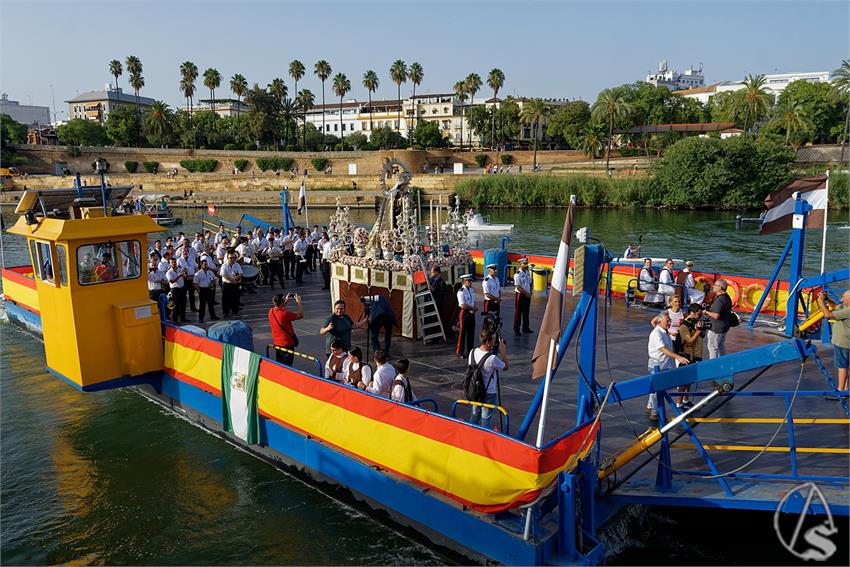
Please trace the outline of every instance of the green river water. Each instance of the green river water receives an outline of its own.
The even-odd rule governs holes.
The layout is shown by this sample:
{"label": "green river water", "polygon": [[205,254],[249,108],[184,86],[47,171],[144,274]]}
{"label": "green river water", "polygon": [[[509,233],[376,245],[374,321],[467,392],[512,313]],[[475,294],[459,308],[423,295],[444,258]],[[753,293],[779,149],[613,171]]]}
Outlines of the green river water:
{"label": "green river water", "polygon": [[[432,550],[227,444],[126,390],[83,395],[45,372],[41,342],[10,325],[0,324],[0,563],[5,564],[441,564],[447,560]],[[574,226],[584,226],[617,255],[642,233],[645,255],[692,259],[698,268],[767,277],[782,249],[787,233],[760,238],[752,225],[736,230],[734,214],[711,212],[659,212],[639,210],[578,210]],[[615,564],[702,563],[772,563],[783,559],[721,541],[707,549],[690,545],[694,529],[682,512],[633,508],[614,521],[604,535],[610,553],[608,561]],[[564,210],[491,210],[492,222],[515,224],[509,249],[527,253],[556,254],[564,218]],[[837,228],[848,224],[846,214],[828,232],[827,271],[847,266],[850,231]],[[807,245],[806,274],[813,274],[820,262],[821,230],[811,230]],[[28,263],[22,241],[5,236],[6,265]],[[201,210],[177,210],[187,232],[200,227]],[[246,211],[272,222],[280,222],[280,209]],[[749,515],[741,512],[727,529],[748,530]],[[311,223],[326,224],[330,210],[308,212]],[[369,224],[373,216],[369,211],[353,211],[354,220]],[[243,210],[220,209],[222,217],[237,220]],[[499,246],[498,235],[481,239],[481,247]],[[706,511],[699,524],[721,520]],[[2,212],[7,226],[15,220],[8,207]],[[770,535],[770,519],[761,518]]]}

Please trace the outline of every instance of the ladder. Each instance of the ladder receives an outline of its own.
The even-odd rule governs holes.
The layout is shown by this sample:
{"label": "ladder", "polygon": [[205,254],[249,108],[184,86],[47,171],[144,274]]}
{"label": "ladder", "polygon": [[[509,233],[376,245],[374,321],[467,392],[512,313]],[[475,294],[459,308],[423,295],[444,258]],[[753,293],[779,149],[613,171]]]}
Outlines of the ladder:
{"label": "ladder", "polygon": [[418,331],[424,343],[432,339],[441,338],[445,341],[446,337],[440,315],[429,284],[427,274],[420,268],[424,265],[420,256],[419,269],[411,269],[415,304],[418,327]]}

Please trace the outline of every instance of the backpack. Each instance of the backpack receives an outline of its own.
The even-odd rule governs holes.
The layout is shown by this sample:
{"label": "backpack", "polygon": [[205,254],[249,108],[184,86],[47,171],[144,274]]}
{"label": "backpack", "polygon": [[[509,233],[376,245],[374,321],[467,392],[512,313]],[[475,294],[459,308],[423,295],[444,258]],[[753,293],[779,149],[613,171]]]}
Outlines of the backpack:
{"label": "backpack", "polygon": [[484,382],[483,375],[483,365],[488,358],[494,354],[487,352],[477,364],[474,360],[474,351],[471,350],[466,373],[463,384],[464,395],[467,400],[477,402],[483,402],[485,397],[487,388]]}
{"label": "backpack", "polygon": [[413,400],[413,396],[412,389],[409,383],[409,380],[406,382],[400,378],[396,378],[393,383],[393,390],[396,385],[401,385],[404,390],[404,396],[403,403],[409,403]]}
{"label": "backpack", "polygon": [[740,319],[738,315],[734,312],[730,312],[729,323],[729,327],[731,328],[736,327],[740,325]]}

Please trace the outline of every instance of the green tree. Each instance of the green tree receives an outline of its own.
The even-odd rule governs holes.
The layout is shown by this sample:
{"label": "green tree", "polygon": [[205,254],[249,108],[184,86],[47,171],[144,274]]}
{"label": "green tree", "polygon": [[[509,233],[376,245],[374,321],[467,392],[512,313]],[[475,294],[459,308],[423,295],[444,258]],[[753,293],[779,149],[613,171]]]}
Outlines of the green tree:
{"label": "green tree", "polygon": [[137,113],[141,116],[140,102],[139,95],[139,91],[143,88],[145,84],[143,76],[143,66],[139,58],[135,56],[128,56],[125,63],[126,64],[126,68],[130,76],[129,81],[130,85],[134,90],[136,99]]}
{"label": "green tree", "polygon": [[463,127],[465,120],[465,107],[464,103],[467,96],[466,85],[465,81],[457,81],[452,88],[455,96],[458,100],[460,102],[462,114],[461,120],[460,143],[459,145],[460,151],[463,151]]}
{"label": "green tree", "polygon": [[743,129],[746,135],[750,128],[754,127],[759,120],[768,114],[771,103],[771,95],[767,93],[764,87],[766,83],[765,75],[756,75],[758,76],[746,75],[743,89],[736,91],[738,112],[744,115]]}
{"label": "green tree", "polygon": [[525,103],[520,114],[521,122],[532,125],[534,150],[533,151],[533,164],[536,170],[537,162],[537,152],[540,129],[540,121],[548,115],[550,109],[546,102],[539,98],[535,98]]}
{"label": "green tree", "polygon": [[[482,141],[486,140],[491,135],[490,128],[493,121],[493,117],[495,113],[483,105],[475,105],[468,108],[466,121],[470,131],[473,131]],[[493,144],[484,144],[488,146]]]}
{"label": "green tree", "polygon": [[289,65],[288,71],[290,75],[294,81],[294,91],[297,95],[298,91],[298,84],[299,80],[305,76],[306,69],[302,62],[298,60],[292,60]]}
{"label": "green tree", "polygon": [[[503,71],[498,68],[494,68],[488,73],[487,84],[493,91],[493,103],[494,107],[498,105],[498,93],[504,85],[505,77]],[[492,112],[491,133],[491,148],[495,150],[495,120],[496,112]]]}
{"label": "green tree", "polygon": [[576,147],[587,155],[593,159],[597,159],[605,148],[606,142],[605,125],[597,122],[588,122],[581,129],[576,140]]}
{"label": "green tree", "polygon": [[424,78],[424,70],[421,64],[415,62],[410,65],[409,72],[409,78],[413,85],[413,91],[412,95],[414,115],[414,123],[413,127],[415,127],[418,121],[418,105],[416,101],[416,89],[421,83]]}
{"label": "green tree", "polygon": [[843,126],[845,119],[846,99],[836,91],[835,87],[828,83],[815,83],[799,80],[788,85],[777,98],[777,108],[781,106],[787,109],[789,104],[793,106],[799,106],[810,122],[809,134],[808,138],[815,143],[834,143]]}
{"label": "green tree", "polygon": [[149,143],[154,146],[165,146],[171,139],[173,115],[171,110],[165,102],[161,101],[155,101],[151,106],[145,116],[144,121],[144,130]]}
{"label": "green tree", "polygon": [[234,74],[230,81],[230,89],[237,98],[237,121],[238,123],[239,111],[242,97],[244,96],[248,88],[248,83],[245,77],[240,74]]}
{"label": "green tree", "polygon": [[564,143],[571,148],[578,148],[580,140],[582,139],[582,131],[590,121],[591,117],[590,107],[588,103],[580,100],[575,100],[568,103],[558,108],[550,118],[548,124],[547,132],[550,137],[557,140],[563,140]]}
{"label": "green tree", "polygon": [[343,114],[342,109],[344,96],[350,91],[351,87],[350,80],[342,73],[337,73],[333,80],[333,89],[335,93],[339,98],[339,114],[340,128],[341,150],[344,150],[344,133]]}
{"label": "green tree", "polygon": [[280,130],[283,134],[283,147],[285,148],[289,145],[291,137],[297,128],[297,119],[300,112],[300,108],[297,101],[290,98],[284,98],[280,106],[279,116]]}
{"label": "green tree", "polygon": [[412,138],[414,145],[423,149],[438,148],[443,148],[447,147],[448,143],[445,137],[443,136],[437,123],[424,120],[419,122],[413,132]]}
{"label": "green tree", "polygon": [[[470,104],[474,106],[474,97],[480,89],[482,85],[482,81],[479,75],[475,73],[470,73],[464,81],[466,87],[465,91],[469,94]],[[469,146],[472,147],[472,129],[469,129]]]}
{"label": "green tree", "polygon": [[138,113],[133,109],[127,106],[121,106],[109,113],[105,125],[106,135],[113,146],[127,147],[132,145],[140,140],[142,131],[141,120]]}
{"label": "green tree", "polygon": [[792,141],[798,141],[798,134],[804,134],[813,130],[813,124],[803,103],[794,100],[790,98],[780,99],[779,103],[773,110],[772,117],[768,125],[776,127],[785,132],[785,136],[784,141],[785,145],[790,145]]}
{"label": "green tree", "polygon": [[738,101],[737,102],[738,95],[733,91],[724,91],[713,95],[708,101],[706,108],[706,112],[711,122],[735,122],[737,127],[742,127],[743,123],[742,118],[739,114]]}
{"label": "green tree", "polygon": [[288,93],[288,89],[283,79],[279,78],[275,78],[268,86],[268,92],[281,104],[286,97]]}
{"label": "green tree", "polygon": [[307,114],[314,106],[315,97],[309,89],[302,89],[297,96],[297,103],[302,112],[303,119],[302,128],[303,137],[302,135],[303,144],[302,144],[304,151],[307,151],[307,139],[306,137],[308,133],[306,118]]}
{"label": "green tree", "polygon": [[115,88],[117,92],[118,86],[118,77],[123,74],[123,68],[120,60],[114,60],[110,61],[109,66],[109,73],[115,77]]}
{"label": "green tree", "polygon": [[17,122],[9,114],[0,114],[0,145],[5,147],[8,143],[19,144],[26,144],[28,129],[26,125]]}
{"label": "green tree", "polygon": [[610,169],[610,155],[612,143],[614,124],[616,120],[626,117],[632,112],[632,108],[631,103],[627,102],[621,89],[605,89],[598,96],[597,100],[593,105],[591,109],[592,117],[599,122],[607,123],[608,127],[608,138],[606,148],[606,171]]}
{"label": "green tree", "polygon": [[364,148],[368,145],[368,138],[363,134],[359,132],[355,132],[345,137],[343,143],[356,150]]}
{"label": "green tree", "polygon": [[106,134],[103,127],[96,122],[80,118],[76,118],[69,121],[65,124],[56,127],[57,137],[67,145],[80,146],[101,146],[106,145]]}
{"label": "green tree", "polygon": [[195,147],[195,140],[192,127],[193,99],[195,92],[195,81],[198,76],[198,68],[192,61],[185,61],[180,67],[181,80],[180,81],[180,89],[187,101],[188,105],[188,112],[186,116],[186,128],[181,129],[181,133],[188,133],[192,135],[180,144],[184,147]]}
{"label": "green tree", "polygon": [[398,132],[389,127],[385,126],[385,127],[375,129],[372,133],[370,140],[371,144],[379,149],[402,148],[405,146],[404,139]]}
{"label": "green tree", "polygon": [[408,75],[408,70],[404,61],[399,59],[393,62],[389,72],[392,82],[396,84],[398,96],[398,102],[397,121],[396,128],[399,133],[400,131],[401,99],[400,92],[400,88],[402,83],[406,82]]}
{"label": "green tree", "polygon": [[371,133],[373,128],[372,119],[373,110],[371,102],[371,94],[376,91],[380,83],[378,76],[373,70],[369,70],[363,75],[362,82],[363,86],[367,89],[368,102],[369,108],[369,128]]}
{"label": "green tree", "polygon": [[495,113],[495,122],[497,130],[497,138],[500,144],[515,140],[519,134],[520,128],[520,110],[519,106],[513,97],[509,96],[500,103]]}
{"label": "green tree", "polygon": [[845,149],[850,141],[850,60],[845,59],[839,68],[833,71],[833,85],[836,94],[836,98],[846,98],[846,112],[843,133],[840,139],[842,147],[840,161],[844,163],[845,153]]}
{"label": "green tree", "polygon": [[323,136],[327,133],[325,122],[325,82],[330,76],[332,72],[331,64],[324,60],[319,60],[314,67],[314,74],[320,79],[322,86],[322,134]]}
{"label": "green tree", "polygon": [[203,75],[203,81],[204,85],[210,92],[210,98],[211,110],[215,115],[215,90],[221,85],[221,76],[218,70],[214,68],[208,68]]}
{"label": "green tree", "polygon": [[261,145],[270,146],[277,141],[277,118],[280,112],[281,102],[277,97],[256,84],[246,94],[246,102],[250,107],[246,117],[251,135],[251,139],[258,141]]}

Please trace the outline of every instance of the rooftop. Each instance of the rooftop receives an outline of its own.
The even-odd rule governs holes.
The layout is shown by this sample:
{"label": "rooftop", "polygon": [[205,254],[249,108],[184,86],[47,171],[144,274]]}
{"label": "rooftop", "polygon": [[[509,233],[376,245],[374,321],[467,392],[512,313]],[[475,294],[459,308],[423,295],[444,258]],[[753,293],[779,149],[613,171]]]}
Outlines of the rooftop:
{"label": "rooftop", "polygon": [[[110,100],[136,104],[137,100],[135,94],[124,93],[122,89],[118,88],[117,90],[112,89],[108,90],[90,91],[84,92],[71,99],[64,101],[67,103],[92,102],[96,102]],[[148,97],[138,96],[138,103],[149,106],[153,104],[156,100]]]}

